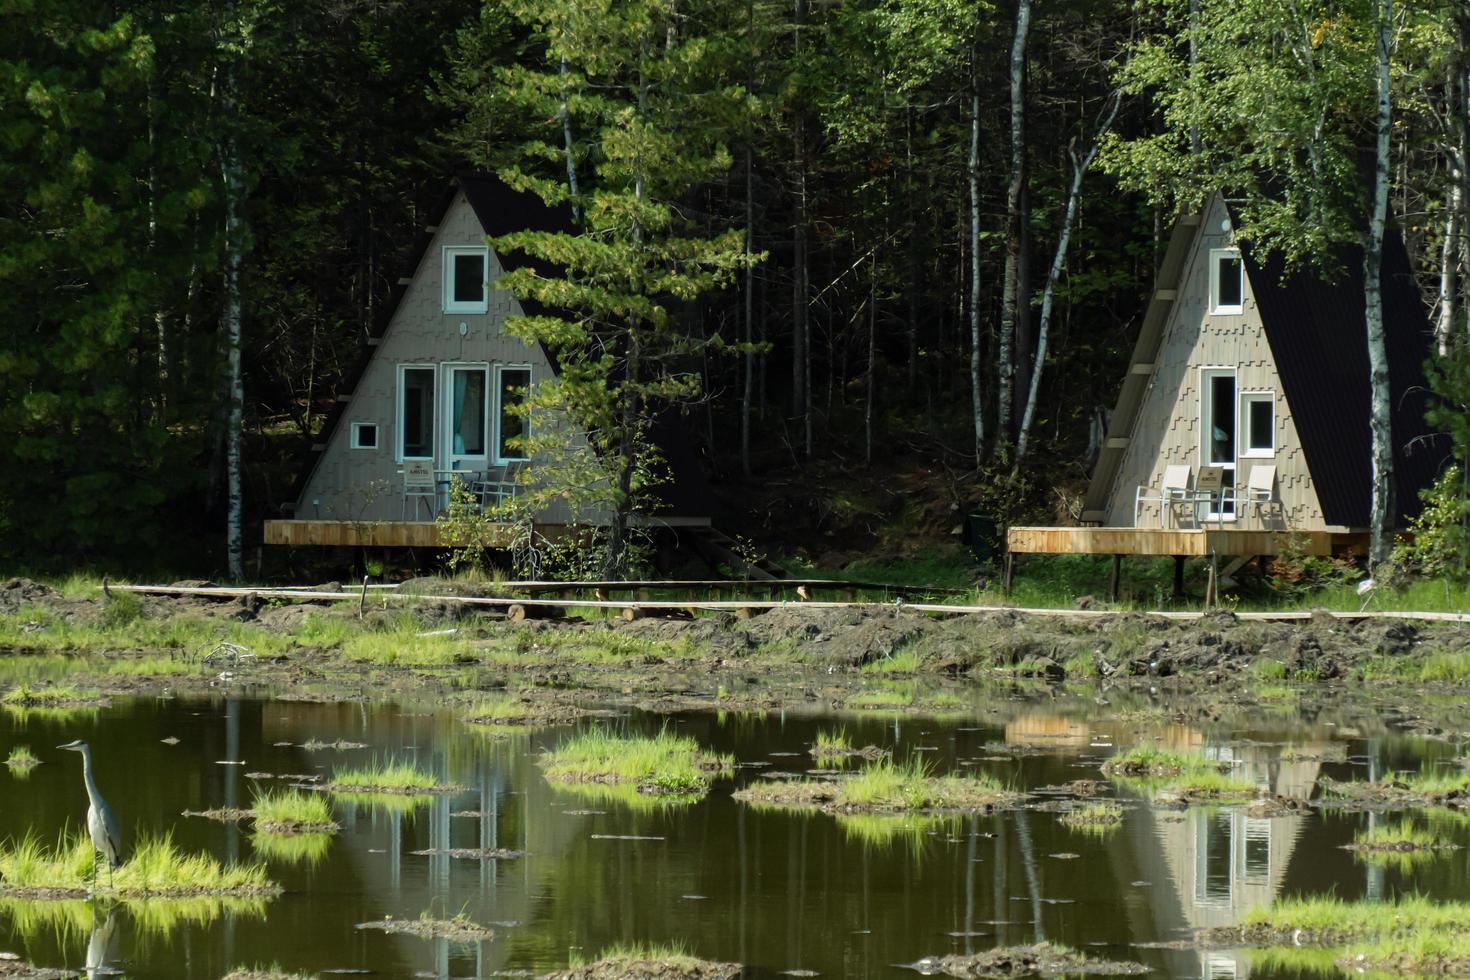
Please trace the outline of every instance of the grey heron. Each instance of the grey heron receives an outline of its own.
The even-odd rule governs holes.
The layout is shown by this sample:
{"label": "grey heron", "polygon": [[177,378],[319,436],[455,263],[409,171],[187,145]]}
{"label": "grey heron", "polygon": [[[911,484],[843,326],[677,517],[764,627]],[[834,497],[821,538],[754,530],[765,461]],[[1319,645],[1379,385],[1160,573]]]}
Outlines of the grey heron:
{"label": "grey heron", "polygon": [[86,824],[92,847],[93,871],[92,879],[95,885],[97,878],[96,856],[99,850],[108,862],[109,878],[109,887],[111,887],[113,869],[122,864],[121,840],[116,820],[111,809],[101,795],[94,779],[89,744],[83,740],[76,740],[56,747],[60,749],[78,751],[82,754],[84,782],[89,800]]}

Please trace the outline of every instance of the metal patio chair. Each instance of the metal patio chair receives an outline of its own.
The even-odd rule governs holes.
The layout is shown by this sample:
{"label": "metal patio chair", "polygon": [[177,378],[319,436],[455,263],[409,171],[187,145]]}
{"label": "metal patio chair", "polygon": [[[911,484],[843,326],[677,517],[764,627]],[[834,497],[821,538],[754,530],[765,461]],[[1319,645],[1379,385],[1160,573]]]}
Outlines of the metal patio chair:
{"label": "metal patio chair", "polygon": [[1141,508],[1143,503],[1157,503],[1160,508],[1160,528],[1166,526],[1167,516],[1173,508],[1190,501],[1190,487],[1192,468],[1189,464],[1166,465],[1157,494],[1151,492],[1151,488],[1141,485],[1135,491],[1134,527],[1138,527]]}

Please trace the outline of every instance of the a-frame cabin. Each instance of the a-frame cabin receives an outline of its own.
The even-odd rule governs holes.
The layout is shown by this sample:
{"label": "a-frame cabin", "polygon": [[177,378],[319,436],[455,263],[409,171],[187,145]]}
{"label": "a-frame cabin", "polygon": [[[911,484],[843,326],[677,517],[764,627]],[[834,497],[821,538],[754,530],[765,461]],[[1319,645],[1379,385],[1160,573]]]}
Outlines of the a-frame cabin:
{"label": "a-frame cabin", "polygon": [[[1083,505],[1079,527],[1014,527],[1007,532],[1010,552],[1249,557],[1275,555],[1286,547],[1316,555],[1359,553],[1366,543],[1371,495],[1369,396],[1361,248],[1343,249],[1340,274],[1329,280],[1308,267],[1287,272],[1280,255],[1261,256],[1235,242],[1230,204],[1216,193],[1198,213],[1184,215],[1174,228]],[[1391,385],[1397,524],[1418,511],[1419,491],[1434,479],[1444,456],[1427,436],[1423,364],[1430,354],[1431,332],[1403,242],[1391,231],[1385,242],[1383,293]]]}
{"label": "a-frame cabin", "polygon": [[[369,335],[364,353],[341,389],[304,466],[289,519],[265,521],[265,544],[349,546],[353,545],[434,547],[443,543],[432,512],[445,506],[449,480],[505,479],[525,458],[515,439],[527,422],[515,409],[529,387],[554,376],[554,364],[540,344],[529,344],[505,332],[506,319],[530,312],[509,292],[495,288],[497,278],[529,260],[521,253],[502,256],[487,244],[487,238],[521,230],[561,231],[570,228],[567,216],[547,208],[535,196],[514,191],[489,174],[461,173],[432,212],[416,246],[410,276],[400,279],[387,311]],[[709,495],[696,459],[674,433],[660,444],[673,478],[658,489],[662,504],[653,520],[667,527],[709,526]],[[533,517],[544,533],[554,533],[574,517],[563,502],[555,502]],[[440,492],[414,495],[411,474],[433,473]],[[586,446],[585,436],[573,426],[563,426],[574,445]]]}

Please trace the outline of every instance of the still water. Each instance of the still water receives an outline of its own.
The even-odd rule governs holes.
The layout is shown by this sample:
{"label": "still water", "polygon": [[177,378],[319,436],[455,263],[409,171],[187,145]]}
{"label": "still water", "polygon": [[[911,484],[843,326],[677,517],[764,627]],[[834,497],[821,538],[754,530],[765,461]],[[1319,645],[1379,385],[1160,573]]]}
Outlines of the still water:
{"label": "still water", "polygon": [[[927,956],[1047,939],[1077,947],[1094,956],[1142,961],[1161,977],[1256,977],[1248,953],[1138,947],[1185,938],[1198,927],[1234,924],[1246,910],[1282,895],[1330,892],[1347,899],[1415,891],[1437,898],[1465,898],[1469,850],[1406,866],[1366,863],[1340,847],[1380,815],[1324,812],[1262,820],[1228,808],[1161,809],[1133,800],[1121,828],[1103,835],[1066,828],[1046,809],[940,820],[789,814],[733,802],[730,790],[778,771],[805,772],[816,732],[844,727],[852,744],[888,746],[899,760],[920,753],[935,771],[984,770],[1028,791],[1092,777],[1109,753],[1139,741],[1210,752],[1278,794],[1306,797],[1320,776],[1365,778],[1392,769],[1447,764],[1452,747],[1383,726],[1337,723],[1328,712],[1275,711],[1248,724],[1121,721],[1090,702],[980,707],[934,718],[804,714],[623,713],[582,723],[650,733],[667,724],[742,763],[703,803],[669,807],[547,784],[535,761],[574,727],[496,738],[437,707],[219,697],[205,700],[137,698],[92,711],[0,713],[0,756],[25,743],[44,761],[23,781],[0,767],[0,839],[35,831],[48,840],[81,822],[87,806],[78,756],[52,748],[75,737],[91,741],[100,785],[130,842],[139,831],[170,831],[181,847],[231,859],[264,861],[286,893],[257,903],[151,901],[135,907],[0,900],[0,947],[40,966],[106,965],[134,977],[220,977],[232,968],[270,965],[311,974],[369,971],[379,977],[482,977],[544,973],[619,942],[679,943],[697,956],[744,963],[753,977],[812,970],[827,976],[914,976],[900,966]],[[333,799],[339,836],[283,852],[255,845],[248,827],[180,816],[183,810],[249,805],[262,773],[330,773],[334,766],[391,758],[409,759],[465,792],[382,805]],[[463,914],[496,930],[494,939],[469,945],[359,930],[359,922]],[[413,851],[496,847],[527,852],[515,859],[462,859]],[[363,749],[304,748],[312,741],[366,743]],[[1470,843],[1458,826],[1446,833],[1459,844]]]}

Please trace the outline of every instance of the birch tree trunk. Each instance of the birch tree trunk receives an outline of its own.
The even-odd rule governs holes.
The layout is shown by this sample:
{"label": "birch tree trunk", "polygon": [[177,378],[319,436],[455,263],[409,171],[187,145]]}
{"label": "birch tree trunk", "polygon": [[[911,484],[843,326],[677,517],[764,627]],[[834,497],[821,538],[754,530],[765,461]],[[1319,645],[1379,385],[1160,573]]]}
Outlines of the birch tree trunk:
{"label": "birch tree trunk", "polygon": [[[1445,357],[1456,343],[1456,331],[1462,303],[1464,271],[1462,267],[1463,253],[1466,166],[1465,139],[1468,121],[1465,114],[1466,100],[1465,50],[1457,44],[1450,55],[1446,79],[1447,158],[1449,171],[1440,262],[1440,281],[1436,341],[1439,354]],[[1464,42],[1463,24],[1457,24],[1457,41]]]}
{"label": "birch tree trunk", "polygon": [[1364,288],[1366,336],[1369,365],[1372,480],[1369,563],[1372,570],[1388,559],[1392,543],[1393,475],[1390,387],[1382,296],[1382,263],[1384,231],[1387,214],[1391,124],[1390,49],[1393,26],[1393,0],[1379,0],[1376,30],[1377,88],[1376,156],[1371,210],[1364,253]]}
{"label": "birch tree trunk", "polygon": [[559,73],[562,84],[558,109],[558,116],[562,123],[567,176],[569,192],[572,196],[571,209],[574,220],[580,220],[579,187],[575,162],[574,145],[574,136],[566,94],[566,79],[568,74],[567,59],[563,54],[559,62]]}
{"label": "birch tree trunk", "polygon": [[980,97],[978,75],[979,50],[977,41],[971,51],[971,134],[968,170],[970,219],[969,242],[970,259],[969,320],[971,345],[970,356],[970,374],[974,437],[974,449],[977,471],[983,463],[985,436],[981,357],[980,275],[980,177],[979,154],[980,120]]}
{"label": "birch tree trunk", "polygon": [[1022,300],[1019,287],[1019,272],[1021,245],[1020,214],[1025,162],[1024,107],[1024,81],[1027,39],[1031,10],[1031,0],[1017,0],[1017,12],[1010,58],[1010,119],[1011,163],[1007,193],[1006,246],[998,352],[997,409],[994,443],[1003,452],[1011,437],[1011,418],[1015,372],[1014,355],[1018,305]]}
{"label": "birch tree trunk", "polygon": [[1061,273],[1080,201],[1080,195],[1084,176],[1097,154],[1101,139],[1111,127],[1121,101],[1121,93],[1115,91],[1110,97],[1102,119],[1088,149],[1080,154],[1074,146],[1070,151],[1073,173],[1067,203],[1056,247],[1043,290],[1034,361],[1016,445],[1017,464],[1026,454],[1044,367],[1055,289]]}
{"label": "birch tree trunk", "polygon": [[868,301],[868,321],[865,417],[865,464],[871,466],[873,458],[874,434],[874,417],[876,376],[875,369],[877,345],[876,338],[876,275],[876,249],[870,258],[870,277]]}
{"label": "birch tree trunk", "polygon": [[[223,326],[227,369],[227,404],[225,437],[227,522],[226,539],[228,574],[236,581],[243,580],[243,488],[241,434],[243,422],[242,341],[242,274],[244,245],[243,197],[245,193],[243,167],[234,130],[232,125],[222,140],[221,159],[224,196],[224,287]],[[231,60],[225,67],[224,88],[231,116],[237,106],[235,67]]]}
{"label": "birch tree trunk", "polygon": [[[792,343],[792,414],[803,423],[805,456],[810,459],[812,452],[810,415],[811,405],[810,380],[810,344],[808,314],[806,199],[807,195],[803,108],[798,104],[793,119],[793,144],[795,176],[793,260]],[[802,34],[806,18],[806,0],[794,0],[794,20],[795,24],[794,59],[799,72],[800,68]]]}

